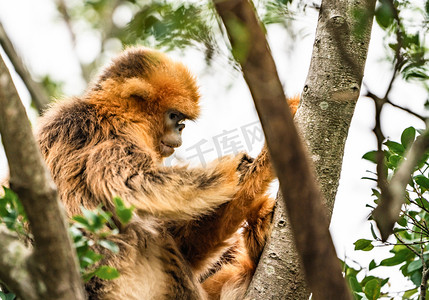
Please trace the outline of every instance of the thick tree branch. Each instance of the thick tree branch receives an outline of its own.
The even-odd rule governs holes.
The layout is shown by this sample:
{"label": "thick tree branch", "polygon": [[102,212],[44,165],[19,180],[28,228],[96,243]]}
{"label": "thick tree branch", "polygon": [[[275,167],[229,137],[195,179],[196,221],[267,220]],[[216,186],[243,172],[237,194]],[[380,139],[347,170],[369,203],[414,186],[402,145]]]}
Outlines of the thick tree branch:
{"label": "thick tree branch", "polygon": [[19,56],[15,50],[12,43],[8,37],[1,23],[0,24],[0,45],[8,57],[15,69],[15,70],[21,78],[25,84],[40,115],[50,102],[50,98],[43,88],[36,82],[32,78],[32,77]]}
{"label": "thick tree branch", "polygon": [[32,251],[19,241],[18,236],[7,229],[4,225],[0,225],[0,238],[1,242],[0,253],[0,279],[9,289],[14,291],[17,296],[22,299],[34,300],[38,299],[34,283],[28,269],[28,265],[27,263],[31,258]]}
{"label": "thick tree branch", "polygon": [[356,103],[358,99],[367,55],[375,6],[375,0],[356,1],[352,0],[322,0],[311,61],[309,71],[301,97],[302,104],[295,117],[298,127],[302,133],[309,148],[326,203],[328,210],[328,218],[332,215],[341,172],[345,143]]}
{"label": "thick tree branch", "polygon": [[[241,65],[244,77],[252,94],[258,114],[262,123],[270,152],[286,205],[291,226],[293,230],[297,249],[303,264],[308,284],[315,299],[351,299],[351,295],[344,280],[328,228],[329,224],[322,202],[323,197],[316,183],[314,173],[308,158],[306,149],[300,139],[294,124],[292,116],[287,106],[283,90],[262,28],[251,3],[246,0],[233,0],[229,1],[214,1],[215,6],[225,25],[230,38],[234,55]],[[250,298],[259,297],[250,291]],[[245,32],[245,40],[243,43],[243,28]],[[237,35],[237,25],[241,29]]]}
{"label": "thick tree branch", "polygon": [[405,198],[405,190],[407,185],[416,166],[422,158],[425,152],[427,152],[429,148],[429,129],[426,129],[415,141],[405,155],[404,159],[398,167],[389,184],[384,187],[384,193],[382,193],[382,200],[373,213],[373,217],[376,222],[382,236],[382,240],[386,240],[393,231],[394,223],[398,220],[402,205],[404,204]]}
{"label": "thick tree branch", "polygon": [[84,299],[84,294],[78,268],[76,256],[67,229],[66,219],[57,196],[56,188],[44,163],[35,140],[24,108],[21,102],[4,61],[0,58],[0,132],[10,170],[10,186],[17,193],[21,200],[28,217],[34,238],[35,244],[33,260],[35,264],[31,264],[31,275],[38,292],[40,299]]}
{"label": "thick tree branch", "polygon": [[297,252],[290,222],[289,223],[284,202],[279,192],[273,218],[273,227],[271,236],[269,240],[266,244],[256,271],[249,288],[248,294],[246,299],[288,299],[299,300],[303,299],[308,300],[310,293],[307,287],[300,258]]}

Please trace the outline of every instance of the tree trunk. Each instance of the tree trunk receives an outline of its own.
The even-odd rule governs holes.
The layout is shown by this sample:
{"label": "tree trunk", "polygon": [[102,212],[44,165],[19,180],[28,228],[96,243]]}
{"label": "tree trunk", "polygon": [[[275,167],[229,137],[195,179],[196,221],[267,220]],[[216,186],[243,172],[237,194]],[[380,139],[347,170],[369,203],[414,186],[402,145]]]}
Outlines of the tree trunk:
{"label": "tree trunk", "polygon": [[[0,56],[0,132],[10,170],[10,186],[18,195],[24,206],[34,238],[34,250],[27,249],[17,241],[13,243],[7,232],[1,231],[0,235],[9,245],[13,245],[16,255],[17,267],[21,267],[22,271],[15,270],[9,274],[0,273],[1,279],[6,285],[18,289],[13,291],[22,299],[84,299],[85,295],[79,272],[77,258],[69,234],[65,214],[58,198],[56,188],[45,165],[34,137],[24,107],[21,102],[6,66]],[[6,269],[11,268],[9,259],[11,255],[9,249],[3,249],[0,254],[0,269]],[[35,298],[27,292],[28,285],[16,282],[17,271],[25,279],[31,278],[31,285],[35,287]]]}
{"label": "tree trunk", "polygon": [[[299,299],[309,299],[309,292],[305,280],[305,276],[299,263],[300,259],[297,252],[291,227],[287,217],[285,205],[279,193],[273,219],[273,231],[271,235],[270,240],[265,247],[261,257],[265,258],[258,265],[256,272],[259,276],[254,276],[248,291],[248,300],[267,299],[288,299],[292,300]],[[273,280],[277,286],[273,287]]]}
{"label": "tree trunk", "polygon": [[326,202],[329,213],[327,217],[331,218],[340,176],[345,143],[356,103],[359,96],[369,44],[375,5],[375,0],[365,0],[360,2],[353,0],[327,0],[322,2],[309,71],[302,95],[302,102],[295,119],[308,146]]}
{"label": "tree trunk", "polygon": [[[338,186],[341,169],[345,143],[357,99],[359,95],[369,43],[375,5],[375,0],[366,0],[361,2],[350,0],[324,0],[322,2],[309,72],[301,98],[301,104],[295,117],[297,124],[309,150],[326,203],[328,217],[331,218]],[[308,299],[310,294],[306,286],[302,269],[292,241],[292,232],[290,227],[279,227],[275,218],[272,237],[262,255],[259,265],[249,288],[255,299],[282,299],[301,300]],[[285,215],[284,207],[279,204],[274,215]],[[280,259],[274,260],[270,257],[271,253],[281,253]],[[354,19],[353,15],[358,16],[358,20]],[[273,273],[277,276],[268,276]],[[283,201],[279,197],[278,202]]]}
{"label": "tree trunk", "polygon": [[[216,8],[224,23],[230,39],[234,56],[240,64],[246,81],[250,90],[263,127],[273,164],[280,183],[280,188],[284,197],[291,227],[294,234],[295,245],[304,269],[306,278],[314,299],[353,299],[341,272],[341,268],[328,230],[329,224],[322,202],[323,197],[315,179],[315,175],[306,150],[299,137],[293,121],[291,113],[287,105],[284,93],[262,28],[252,4],[247,0],[233,0],[227,1],[219,0],[214,2]],[[265,282],[269,288],[264,290],[265,296],[254,292],[257,290],[252,284],[246,296],[251,299],[279,299],[285,296],[278,283],[280,281],[285,289],[284,279],[275,267],[267,264],[270,273]],[[265,251],[265,259],[271,259],[281,253],[285,253],[283,248],[278,251]],[[290,299],[297,299],[294,294]],[[280,232],[279,236],[285,235]]]}

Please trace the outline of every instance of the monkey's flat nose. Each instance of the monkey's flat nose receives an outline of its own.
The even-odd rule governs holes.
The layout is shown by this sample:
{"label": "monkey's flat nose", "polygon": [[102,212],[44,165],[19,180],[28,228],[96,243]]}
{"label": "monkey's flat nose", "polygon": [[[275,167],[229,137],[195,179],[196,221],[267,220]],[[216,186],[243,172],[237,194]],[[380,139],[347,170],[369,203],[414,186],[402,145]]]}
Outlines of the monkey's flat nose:
{"label": "monkey's flat nose", "polygon": [[177,130],[180,132],[185,128],[185,124],[178,124],[177,126]]}

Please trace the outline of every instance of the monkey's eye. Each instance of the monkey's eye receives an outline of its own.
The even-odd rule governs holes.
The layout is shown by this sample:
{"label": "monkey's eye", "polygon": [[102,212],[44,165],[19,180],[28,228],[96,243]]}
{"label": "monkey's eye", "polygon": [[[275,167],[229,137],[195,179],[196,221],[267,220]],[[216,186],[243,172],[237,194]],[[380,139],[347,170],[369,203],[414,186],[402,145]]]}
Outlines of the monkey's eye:
{"label": "monkey's eye", "polygon": [[177,121],[179,119],[179,115],[177,113],[173,112],[169,115],[170,120]]}
{"label": "monkey's eye", "polygon": [[175,111],[169,112],[169,116],[168,114],[169,119],[173,121],[174,122],[179,122],[185,119],[186,119],[185,115],[182,113]]}

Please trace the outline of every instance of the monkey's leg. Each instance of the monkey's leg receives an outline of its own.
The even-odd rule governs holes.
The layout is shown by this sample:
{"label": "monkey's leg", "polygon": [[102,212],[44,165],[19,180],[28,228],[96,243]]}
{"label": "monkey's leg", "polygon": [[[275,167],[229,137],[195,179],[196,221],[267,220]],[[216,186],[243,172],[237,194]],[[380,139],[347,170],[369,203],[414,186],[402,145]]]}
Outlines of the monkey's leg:
{"label": "monkey's leg", "polygon": [[257,266],[261,252],[271,231],[272,212],[275,201],[263,195],[253,203],[247,221],[247,223],[242,233],[242,238],[229,252],[231,257],[228,262],[224,264],[212,275],[205,280],[202,285],[208,294],[210,299],[243,299],[245,293]]}

